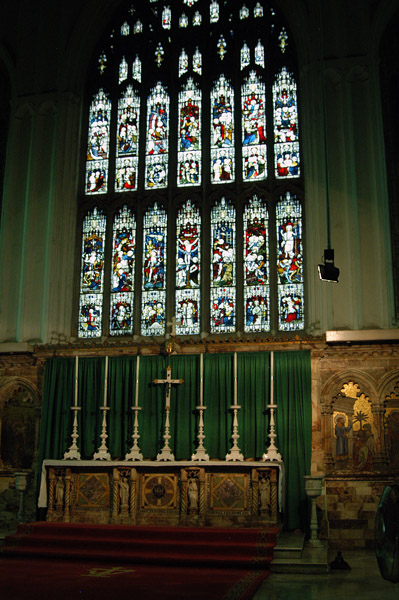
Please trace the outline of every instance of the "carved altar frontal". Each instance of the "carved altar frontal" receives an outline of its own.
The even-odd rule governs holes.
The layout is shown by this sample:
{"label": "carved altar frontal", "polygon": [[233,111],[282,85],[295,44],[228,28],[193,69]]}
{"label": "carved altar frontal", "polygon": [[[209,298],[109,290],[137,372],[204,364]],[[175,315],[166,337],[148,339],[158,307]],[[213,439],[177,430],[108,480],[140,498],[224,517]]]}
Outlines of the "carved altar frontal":
{"label": "carved altar frontal", "polygon": [[283,478],[282,465],[275,462],[237,462],[213,461],[205,462],[181,461],[164,463],[145,461],[139,463],[110,461],[103,462],[85,461],[67,461],[45,460],[43,471],[39,506],[47,506],[47,521],[59,522],[108,524],[174,526],[178,525],[203,526],[242,526],[277,525],[283,508],[281,503]]}

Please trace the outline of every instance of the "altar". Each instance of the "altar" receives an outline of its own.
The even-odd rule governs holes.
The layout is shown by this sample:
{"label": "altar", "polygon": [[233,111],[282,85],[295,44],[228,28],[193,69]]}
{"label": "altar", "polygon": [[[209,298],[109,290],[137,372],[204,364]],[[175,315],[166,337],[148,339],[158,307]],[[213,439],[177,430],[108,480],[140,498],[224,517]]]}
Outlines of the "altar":
{"label": "altar", "polygon": [[239,526],[244,527],[270,525],[278,525],[283,511],[283,463],[276,461],[246,461],[242,462],[210,461],[171,461],[165,462],[145,461],[45,460],[43,463],[39,507],[47,508],[47,520],[54,522],[137,525],[194,526],[212,526],[216,527]]}

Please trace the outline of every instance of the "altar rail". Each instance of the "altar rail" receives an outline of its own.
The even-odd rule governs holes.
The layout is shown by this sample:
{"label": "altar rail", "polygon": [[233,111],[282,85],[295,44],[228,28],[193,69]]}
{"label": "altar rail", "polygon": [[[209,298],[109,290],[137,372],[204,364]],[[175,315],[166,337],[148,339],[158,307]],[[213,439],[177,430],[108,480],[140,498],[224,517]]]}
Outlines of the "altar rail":
{"label": "altar rail", "polygon": [[153,525],[242,526],[277,525],[283,509],[283,464],[273,461],[228,463],[224,461],[195,462],[185,461],[163,463],[147,461],[133,463],[126,461],[68,461],[46,460],[43,464],[41,491],[38,506],[47,506],[47,520],[55,522],[110,524]]}

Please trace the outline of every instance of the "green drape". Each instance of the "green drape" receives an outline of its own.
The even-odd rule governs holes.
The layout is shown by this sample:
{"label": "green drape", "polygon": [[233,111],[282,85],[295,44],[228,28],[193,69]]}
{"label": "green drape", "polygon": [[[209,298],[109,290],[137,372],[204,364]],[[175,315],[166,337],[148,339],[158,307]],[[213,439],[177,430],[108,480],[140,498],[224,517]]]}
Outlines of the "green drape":
{"label": "green drape", "polygon": [[269,402],[269,359],[270,353],[258,352],[260,353],[237,353],[238,403],[241,407],[238,413],[239,431],[240,437],[238,441],[238,445],[245,457],[260,459],[265,452],[269,444],[268,433],[268,411],[267,406]]}
{"label": "green drape", "polygon": [[124,460],[126,453],[130,451],[133,442],[132,438],[134,415],[131,408],[135,403],[136,377],[136,356],[128,357],[110,357],[108,365],[108,403],[110,410],[107,416],[109,443],[108,447],[112,458],[116,460]]}
{"label": "green drape", "polygon": [[140,433],[139,445],[144,459],[151,460],[155,459],[157,454],[163,446],[164,421],[162,420],[165,397],[165,386],[161,385],[157,385],[153,383],[154,379],[164,378],[167,364],[165,356],[140,356],[139,377],[139,405],[141,409],[139,416],[139,435]]}
{"label": "green drape", "polygon": [[275,352],[274,357],[275,404],[277,404],[276,419],[276,430],[277,434],[276,443],[284,461],[285,475],[285,526],[289,529],[306,528],[307,520],[307,504],[303,476],[310,474],[311,454],[312,423],[311,386],[311,372],[310,351]]}
{"label": "green drape", "polygon": [[94,358],[85,358],[79,359],[78,378],[78,402],[81,409],[78,414],[79,436],[78,445],[80,449],[81,459],[91,459],[93,455],[98,449],[101,444],[100,438],[103,412],[100,409],[104,402],[105,357],[96,357]]}
{"label": "green drape", "polygon": [[171,402],[171,429],[173,445],[172,446],[176,460],[190,459],[198,444],[196,427],[198,422],[198,414],[195,408],[199,403],[199,392],[200,388],[199,375],[199,366],[200,360],[199,355],[171,355],[170,365],[172,369],[172,379],[184,379],[183,384],[177,384],[172,387]]}
{"label": "green drape", "polygon": [[224,459],[231,446],[232,424],[232,416],[230,408],[234,401],[233,362],[233,354],[230,353],[226,354],[204,354],[204,403],[207,408],[204,414],[204,431],[206,436],[204,443],[210,458]]}

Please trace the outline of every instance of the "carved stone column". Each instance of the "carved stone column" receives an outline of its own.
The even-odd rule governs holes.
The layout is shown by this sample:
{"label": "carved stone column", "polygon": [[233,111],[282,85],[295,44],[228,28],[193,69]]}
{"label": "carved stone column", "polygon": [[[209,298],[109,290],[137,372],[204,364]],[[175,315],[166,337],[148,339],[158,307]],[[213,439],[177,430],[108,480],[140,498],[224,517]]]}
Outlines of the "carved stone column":
{"label": "carved stone column", "polygon": [[55,485],[56,477],[54,468],[49,468],[48,499],[47,521],[54,521],[54,503],[55,489]]}
{"label": "carved stone column", "polygon": [[138,487],[138,474],[136,469],[132,468],[130,471],[130,521],[134,526],[137,522],[137,509]]}
{"label": "carved stone column", "polygon": [[65,482],[65,499],[64,522],[70,522],[73,486],[71,470],[70,468],[66,469]]}
{"label": "carved stone column", "polygon": [[118,523],[119,507],[119,486],[120,474],[118,469],[114,467],[113,471],[112,490],[112,500],[111,523]]}
{"label": "carved stone column", "polygon": [[324,461],[325,471],[329,473],[333,471],[334,467],[334,462],[332,452],[332,442],[331,438],[332,432],[332,420],[333,408],[331,404],[322,404],[321,409],[321,432],[322,440],[324,451]]}

